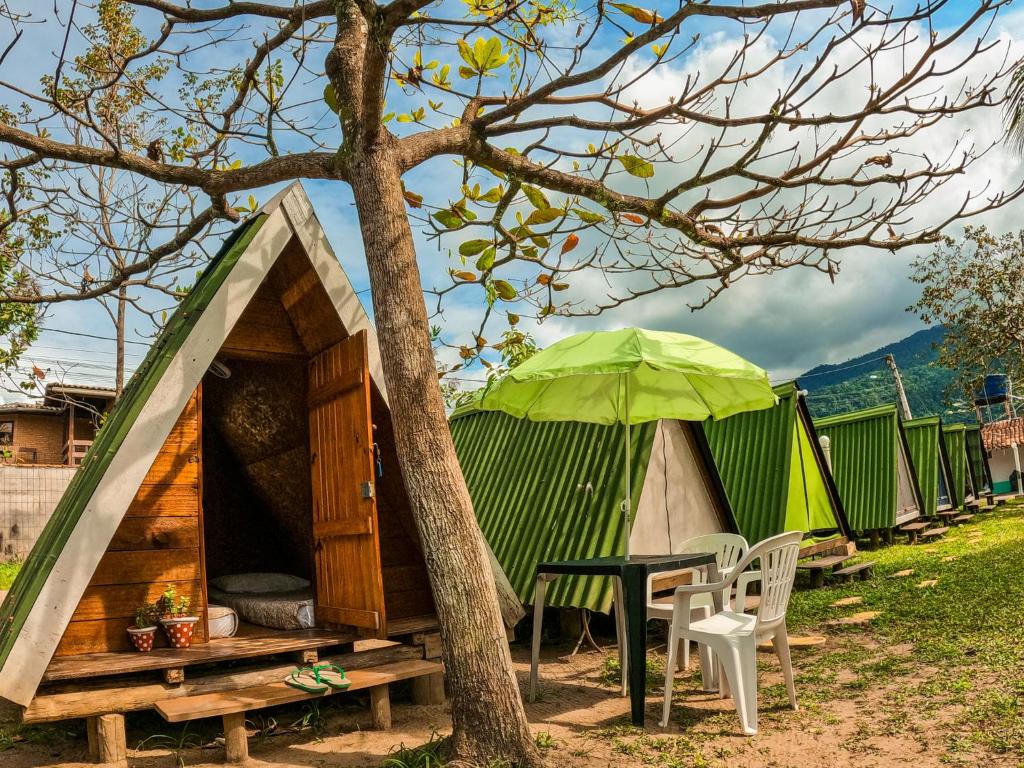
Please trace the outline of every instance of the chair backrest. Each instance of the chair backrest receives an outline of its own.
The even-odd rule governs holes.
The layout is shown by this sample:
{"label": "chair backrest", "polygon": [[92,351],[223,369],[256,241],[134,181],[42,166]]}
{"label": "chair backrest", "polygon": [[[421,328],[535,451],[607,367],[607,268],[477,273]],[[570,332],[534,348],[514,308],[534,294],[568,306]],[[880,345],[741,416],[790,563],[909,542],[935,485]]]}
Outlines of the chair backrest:
{"label": "chair backrest", "polygon": [[750,549],[743,561],[738,565],[734,573],[740,574],[756,561],[760,561],[760,601],[757,613],[757,625],[774,624],[785,617],[795,578],[796,569],[803,533],[799,531],[780,534],[765,540]]}
{"label": "chair backrest", "polygon": [[714,554],[720,571],[731,570],[746,554],[749,549],[749,544],[742,535],[728,533],[712,533],[686,540],[680,547],[680,553],[701,553],[708,552]]}
{"label": "chair backrest", "polygon": [[[717,565],[723,576],[732,571],[725,570],[733,568],[746,552],[749,546],[745,538],[737,534],[721,533],[698,536],[684,541],[678,548],[677,554],[700,553],[711,553],[715,555]],[[651,606],[653,599],[653,585],[655,580],[673,576],[676,572],[652,574],[647,579],[647,604]],[[694,583],[705,581],[702,571],[698,569],[685,569],[693,572]]]}

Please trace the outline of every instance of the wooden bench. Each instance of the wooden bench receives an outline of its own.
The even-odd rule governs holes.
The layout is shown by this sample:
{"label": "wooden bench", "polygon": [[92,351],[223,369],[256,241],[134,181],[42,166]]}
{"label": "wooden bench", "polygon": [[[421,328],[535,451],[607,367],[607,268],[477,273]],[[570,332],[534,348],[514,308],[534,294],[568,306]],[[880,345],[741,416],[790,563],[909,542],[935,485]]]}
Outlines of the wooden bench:
{"label": "wooden bench", "polygon": [[817,588],[824,586],[825,571],[840,566],[852,557],[848,554],[835,554],[826,556],[816,559],[799,563],[798,562],[797,569],[808,571],[812,587]]}
{"label": "wooden bench", "polygon": [[334,694],[369,689],[371,714],[374,728],[383,730],[391,727],[391,715],[388,685],[393,682],[443,673],[443,666],[438,662],[423,660],[410,660],[345,672],[352,685],[344,691],[329,690],[323,693],[309,693],[289,686],[282,682],[270,683],[236,690],[169,699],[156,703],[156,710],[169,722],[182,722],[220,715],[223,719],[226,761],[232,763],[241,763],[248,759],[248,748],[246,726],[246,712],[263,708],[319,698]]}
{"label": "wooden bench", "polygon": [[899,531],[908,535],[908,543],[913,544],[916,540],[920,532],[928,528],[930,524],[925,521],[918,521],[914,522],[908,523],[899,528]]}
{"label": "wooden bench", "polygon": [[920,537],[922,541],[934,539],[940,537],[946,533],[949,529],[948,527],[937,527],[921,532]]}
{"label": "wooden bench", "polygon": [[871,561],[867,561],[848,566],[838,570],[833,570],[832,575],[839,578],[843,583],[852,581],[854,576],[858,576],[863,581],[870,579],[873,575],[873,570],[876,562]]}

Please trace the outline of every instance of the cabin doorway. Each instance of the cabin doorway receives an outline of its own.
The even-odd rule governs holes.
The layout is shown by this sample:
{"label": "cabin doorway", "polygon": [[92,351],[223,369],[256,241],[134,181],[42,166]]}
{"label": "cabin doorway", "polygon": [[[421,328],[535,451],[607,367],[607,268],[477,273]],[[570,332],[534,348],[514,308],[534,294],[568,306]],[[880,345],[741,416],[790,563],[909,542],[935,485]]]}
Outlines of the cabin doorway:
{"label": "cabin doorway", "polygon": [[[243,631],[250,625],[274,629],[304,629],[316,624],[310,601],[315,577],[309,443],[309,423],[306,404],[307,365],[300,361],[269,361],[222,357],[205,376],[202,385],[202,472],[204,567],[210,611],[211,636],[218,637],[218,606],[235,611]],[[280,592],[276,616],[272,605],[274,592]]]}

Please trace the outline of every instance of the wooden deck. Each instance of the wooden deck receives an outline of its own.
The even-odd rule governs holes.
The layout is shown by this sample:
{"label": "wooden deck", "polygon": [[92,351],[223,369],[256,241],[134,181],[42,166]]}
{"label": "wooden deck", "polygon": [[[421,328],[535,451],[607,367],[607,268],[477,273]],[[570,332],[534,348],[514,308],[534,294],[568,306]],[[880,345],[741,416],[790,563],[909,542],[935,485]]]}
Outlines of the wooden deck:
{"label": "wooden deck", "polygon": [[[284,631],[255,626],[242,622],[235,636],[197,644],[187,649],[160,648],[147,653],[127,652],[111,652],[80,654],[53,658],[43,676],[42,683],[116,675],[125,675],[185,668],[191,666],[325,648],[354,642],[361,638],[354,633],[321,629]],[[435,616],[418,616],[388,622],[388,636],[394,638],[436,631],[439,625]]]}
{"label": "wooden deck", "polygon": [[242,624],[237,635],[230,638],[220,638],[185,649],[162,648],[146,653],[129,652],[95,653],[52,658],[41,682],[49,682],[174,669],[235,659],[243,659],[334,646],[355,641],[359,637],[352,633],[318,629],[287,631],[274,630]]}

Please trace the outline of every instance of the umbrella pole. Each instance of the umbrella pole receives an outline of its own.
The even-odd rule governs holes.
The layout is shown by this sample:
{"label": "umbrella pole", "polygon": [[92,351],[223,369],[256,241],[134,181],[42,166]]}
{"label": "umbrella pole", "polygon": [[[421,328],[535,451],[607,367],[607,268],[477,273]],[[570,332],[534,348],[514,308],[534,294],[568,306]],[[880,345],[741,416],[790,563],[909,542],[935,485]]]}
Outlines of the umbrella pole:
{"label": "umbrella pole", "polygon": [[625,409],[625,428],[624,432],[625,438],[624,451],[625,455],[626,493],[622,507],[624,515],[624,551],[626,560],[630,560],[631,508],[631,446],[630,407],[628,381],[628,377],[623,376]]}

